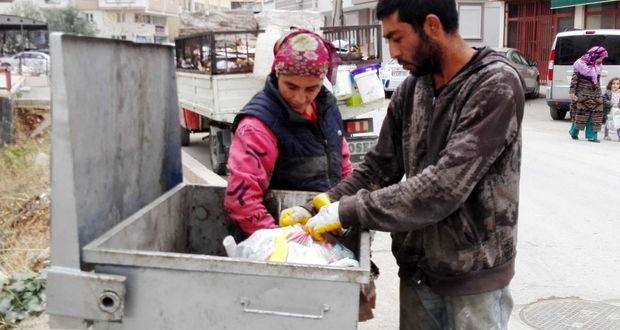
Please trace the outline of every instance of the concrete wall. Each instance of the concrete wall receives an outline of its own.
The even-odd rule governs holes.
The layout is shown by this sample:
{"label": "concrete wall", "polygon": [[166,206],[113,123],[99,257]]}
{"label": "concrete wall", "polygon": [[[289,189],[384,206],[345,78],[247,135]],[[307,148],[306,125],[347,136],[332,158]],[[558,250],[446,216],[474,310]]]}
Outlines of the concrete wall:
{"label": "concrete wall", "polygon": [[74,0],[74,5],[77,9],[82,11],[89,10],[95,10],[99,9],[98,0]]}
{"label": "concrete wall", "polygon": [[[463,16],[461,16],[460,29],[461,33],[469,44],[476,47],[488,46],[495,47],[501,47],[503,43],[504,19],[504,5],[502,1],[462,0],[458,2],[459,7],[468,5],[475,6],[481,5],[482,9],[481,13],[482,17],[480,23],[463,21]],[[466,33],[463,33],[465,28],[470,28],[476,24],[480,24],[482,31],[480,36],[475,38],[468,38]],[[460,12],[460,16],[464,13]]]}

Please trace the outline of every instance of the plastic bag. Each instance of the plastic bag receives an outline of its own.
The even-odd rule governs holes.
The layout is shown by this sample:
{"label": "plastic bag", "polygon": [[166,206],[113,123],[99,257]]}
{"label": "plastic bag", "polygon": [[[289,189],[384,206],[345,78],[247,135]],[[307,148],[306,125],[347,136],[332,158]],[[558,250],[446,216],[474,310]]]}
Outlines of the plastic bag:
{"label": "plastic bag", "polygon": [[608,120],[611,119],[613,126],[616,130],[620,129],[620,108],[613,107],[615,108],[612,108],[611,114],[608,119]]}
{"label": "plastic bag", "polygon": [[244,241],[236,245],[232,236],[228,236],[224,239],[223,243],[229,257],[244,258],[257,260],[322,265],[331,265],[341,267],[358,267],[359,263],[355,258],[354,253],[340,243],[327,239],[321,242],[314,241],[308,233],[304,231],[302,226],[298,224],[297,225],[272,229],[265,229],[257,231]]}

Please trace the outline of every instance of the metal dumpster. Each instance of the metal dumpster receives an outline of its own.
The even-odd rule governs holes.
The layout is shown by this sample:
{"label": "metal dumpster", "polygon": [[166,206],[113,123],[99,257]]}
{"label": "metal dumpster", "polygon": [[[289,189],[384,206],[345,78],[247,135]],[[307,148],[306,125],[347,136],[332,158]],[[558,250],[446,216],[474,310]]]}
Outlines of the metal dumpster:
{"label": "metal dumpster", "polygon": [[[130,42],[54,34],[51,38],[52,66],[52,208],[51,237],[52,265],[48,271],[47,308],[52,329],[353,329],[357,327],[359,286],[369,281],[369,233],[362,232],[357,241],[358,268],[347,268],[253,261],[225,257],[221,239],[231,234],[239,241],[241,232],[228,220],[223,208],[224,188],[182,184],[179,124],[173,49],[167,46],[134,44]],[[277,215],[280,209],[304,202],[311,194],[304,192],[271,191],[265,200],[269,211]]]}

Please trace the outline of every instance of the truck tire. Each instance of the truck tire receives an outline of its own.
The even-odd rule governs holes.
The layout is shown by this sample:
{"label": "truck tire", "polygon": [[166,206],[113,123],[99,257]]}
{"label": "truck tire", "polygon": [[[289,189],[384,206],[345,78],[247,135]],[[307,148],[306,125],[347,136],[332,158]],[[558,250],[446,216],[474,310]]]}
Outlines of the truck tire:
{"label": "truck tire", "polygon": [[209,135],[212,166],[212,171],[219,175],[226,175],[227,171],[226,167],[228,155],[228,151],[230,143],[229,142],[227,146],[226,140],[227,134],[230,134],[228,130],[210,126],[210,137]]}
{"label": "truck tire", "polygon": [[556,107],[550,107],[550,114],[552,119],[555,120],[562,120],[565,118],[567,111],[568,110],[558,108]]}
{"label": "truck tire", "polygon": [[181,127],[181,145],[184,146],[189,146],[190,142],[190,130],[187,129],[183,127]]}

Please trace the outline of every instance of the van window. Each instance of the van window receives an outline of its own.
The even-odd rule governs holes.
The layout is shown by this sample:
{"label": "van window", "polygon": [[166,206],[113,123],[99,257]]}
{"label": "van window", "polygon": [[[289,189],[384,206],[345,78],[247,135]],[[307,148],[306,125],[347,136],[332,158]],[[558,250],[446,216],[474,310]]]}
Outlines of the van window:
{"label": "van window", "polygon": [[555,65],[571,65],[580,57],[592,47],[597,46],[602,46],[609,52],[609,57],[604,60],[603,65],[620,65],[620,35],[598,35],[583,35],[558,37],[555,50],[556,52]]}

